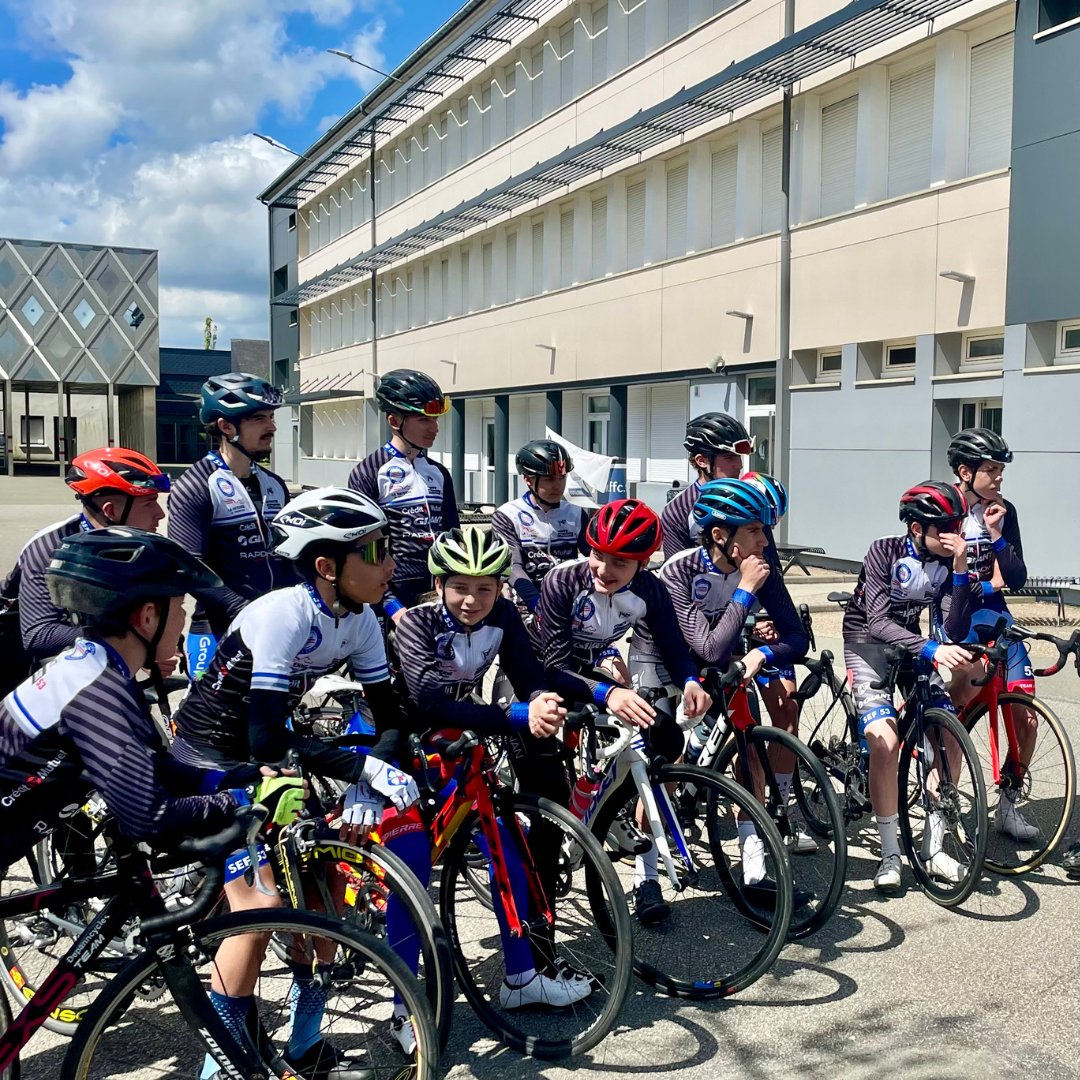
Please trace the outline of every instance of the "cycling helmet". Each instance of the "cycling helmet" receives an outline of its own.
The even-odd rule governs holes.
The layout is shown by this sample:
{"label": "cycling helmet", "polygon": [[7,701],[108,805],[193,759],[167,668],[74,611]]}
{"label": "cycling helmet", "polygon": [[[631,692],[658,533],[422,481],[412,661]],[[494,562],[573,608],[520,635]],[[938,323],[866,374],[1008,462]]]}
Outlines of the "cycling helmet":
{"label": "cycling helmet", "polygon": [[569,474],[573,469],[573,462],[568,451],[563,445],[552,440],[531,440],[520,448],[516,456],[516,467],[519,474],[526,477],[551,478]]}
{"label": "cycling helmet", "polygon": [[44,573],[50,598],[55,606],[73,614],[79,623],[96,624],[131,610],[139,604],[221,587],[223,582],[209,567],[174,541],[158,534],[122,526],[112,526],[85,533],[78,533],[63,539]]}
{"label": "cycling helmet", "polygon": [[284,403],[281,391],[262,378],[242,372],[228,372],[208,379],[202,386],[201,393],[200,422],[205,425],[212,425],[219,419],[235,421],[258,411],[280,408]]}
{"label": "cycling helmet", "polygon": [[80,499],[116,492],[133,498],[146,497],[170,491],[170,479],[148,457],[134,450],[108,447],[85,452],[74,458],[66,476],[66,482]]}
{"label": "cycling helmet", "polygon": [[899,519],[906,524],[917,522],[925,526],[942,524],[963,519],[969,510],[966,499],[958,487],[950,483],[934,481],[926,481],[909,489],[900,498]]}
{"label": "cycling helmet", "polygon": [[443,577],[454,574],[476,577],[491,576],[501,578],[507,573],[511,562],[511,552],[507,543],[493,531],[475,526],[447,530],[436,537],[428,553],[428,569],[434,577]]}
{"label": "cycling helmet", "polygon": [[999,434],[985,427],[963,429],[953,437],[948,447],[947,456],[949,466],[956,472],[962,463],[976,470],[983,461],[991,461],[1007,464],[1013,461],[1013,455],[1006,442]]}
{"label": "cycling helmet", "polygon": [[742,424],[731,416],[724,413],[711,412],[702,414],[690,420],[686,428],[684,446],[691,457],[697,454],[711,455],[724,452],[733,452],[745,456],[753,451],[753,441]]}
{"label": "cycling helmet", "polygon": [[788,507],[788,497],[785,487],[778,479],[762,472],[751,471],[744,474],[740,479],[752,484],[760,489],[766,496],[776,513],[776,523],[786,514]]}
{"label": "cycling helmet", "polygon": [[635,499],[624,499],[604,504],[589,521],[586,531],[586,540],[590,547],[608,555],[646,562],[662,544],[662,532],[660,520],[654,511],[644,503]]}
{"label": "cycling helmet", "polygon": [[449,411],[450,403],[437,382],[428,374],[408,369],[396,369],[381,376],[375,395],[380,409],[385,413],[412,413],[430,416],[441,416]]}
{"label": "cycling helmet", "polygon": [[702,484],[692,511],[695,522],[702,528],[704,537],[711,541],[711,528],[717,525],[727,526],[734,530],[740,526],[758,522],[772,526],[778,519],[774,505],[761,487],[745,479],[719,479]]}
{"label": "cycling helmet", "polygon": [[275,553],[288,559],[297,560],[311,545],[355,545],[371,534],[387,527],[387,519],[382,509],[368,497],[348,489],[325,487],[305,492],[289,502],[274,517],[271,525]]}

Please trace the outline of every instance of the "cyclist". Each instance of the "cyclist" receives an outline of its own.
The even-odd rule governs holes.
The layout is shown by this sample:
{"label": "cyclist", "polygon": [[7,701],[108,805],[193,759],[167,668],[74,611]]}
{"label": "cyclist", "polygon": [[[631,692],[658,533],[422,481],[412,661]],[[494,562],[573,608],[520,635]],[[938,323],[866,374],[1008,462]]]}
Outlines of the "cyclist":
{"label": "cyclist", "polygon": [[684,445],[698,478],[669,500],[661,516],[663,532],[663,554],[665,559],[696,545],[698,529],[692,512],[702,484],[710,480],[738,477],[743,470],[743,458],[754,452],[754,441],[740,422],[728,414],[712,411],[692,418],[686,426]]}
{"label": "cyclist", "polygon": [[[988,428],[971,428],[960,431],[949,444],[948,459],[969,504],[963,532],[968,546],[968,566],[976,612],[973,617],[972,636],[979,637],[978,626],[991,627],[1002,614],[1010,619],[1002,588],[1022,589],[1027,577],[1016,507],[1000,495],[1005,466],[1013,461],[1013,453],[1000,435]],[[1015,801],[1022,784],[1015,788],[1002,786],[995,814],[995,830],[1019,842],[1032,841],[1040,830],[1024,818]],[[1011,706],[1021,758],[1017,762],[1006,761],[1004,771],[1015,770],[1021,780],[1026,772],[1036,745],[1038,718],[1033,709]],[[1006,679],[1008,690],[1035,695],[1034,677],[1026,645],[1018,641],[1010,646]],[[969,677],[957,677],[950,683],[950,695],[959,709],[979,692]],[[982,665],[978,665],[976,674],[981,677]]]}
{"label": "cyclist", "polygon": [[[549,682],[535,655],[516,607],[499,592],[512,559],[509,546],[496,534],[473,526],[441,533],[430,547],[428,565],[435,582],[438,599],[406,610],[397,624],[396,645],[409,698],[421,723],[428,728],[466,729],[506,734],[520,789],[568,805],[570,792],[556,735],[565,717],[561,696],[547,687],[578,689],[575,680],[557,676]],[[540,958],[527,941],[502,935],[506,975],[499,997],[504,1010],[531,1006],[566,1007],[590,995],[592,986],[556,957]],[[498,660],[518,699],[508,710],[474,700],[490,667]],[[397,836],[400,830],[420,835],[425,827],[417,812],[382,827],[383,835]],[[519,887],[526,885],[520,903],[528,905],[527,884],[510,873],[517,901]],[[546,872],[545,855],[556,856],[557,852],[535,851],[542,876]],[[513,842],[506,833],[504,851],[513,852]],[[422,882],[430,877],[430,861]]]}
{"label": "cyclist", "polygon": [[[44,573],[60,544],[68,537],[118,524],[153,532],[166,513],[158,498],[170,491],[170,480],[150,459],[136,451],[123,448],[100,448],[74,457],[65,480],[81,504],[81,513],[39,531],[27,542],[2,589],[4,596],[17,596],[22,642],[29,659],[35,666],[74,644],[79,634],[65,612],[51,601]],[[172,657],[179,634],[164,645],[168,657]]]}
{"label": "cyclist", "polygon": [[[419,797],[415,782],[393,765],[404,720],[390,683],[382,635],[371,606],[383,597],[394,566],[387,550],[385,515],[370,499],[347,489],[324,488],[306,492],[283,507],[271,525],[276,555],[293,561],[304,582],[263,595],[247,605],[230,625],[204,675],[196,681],[175,716],[176,735],[171,752],[179,761],[205,768],[221,768],[252,760],[276,767],[293,751],[304,768],[358,785],[350,791],[346,822],[374,801],[388,800],[403,810]],[[313,680],[347,662],[363,689],[376,721],[377,743],[366,756],[291,732],[286,725],[289,715]],[[295,967],[295,997],[303,1014],[301,1044],[291,1043],[289,1064],[299,1071],[345,1079],[355,1072],[316,1036],[324,996],[307,968]],[[231,999],[242,1001],[251,991],[257,964],[254,941],[244,938],[226,943],[218,953],[216,967]],[[233,911],[278,903],[270,866],[261,865],[259,875],[272,897],[245,882],[247,859],[232,859],[227,869],[225,893]],[[400,1042],[415,1045],[402,1009],[394,1030]],[[239,1013],[240,1005],[231,1000],[225,1007]],[[391,921],[391,936],[399,930]]]}
{"label": "cyclist", "polygon": [[[660,714],[630,686],[613,684],[607,674],[596,671],[598,663],[618,652],[617,644],[630,630],[644,629],[655,644],[667,676],[682,689],[685,716],[694,718],[708,710],[712,700],[699,684],[697,667],[681,635],[672,602],[664,585],[644,565],[662,543],[660,520],[646,504],[628,498],[605,504],[590,520],[586,530],[589,558],[553,568],[544,579],[537,611],[545,667],[554,672],[568,672],[578,677],[596,702],[625,721],[651,730],[652,749],[671,762],[677,760],[683,749],[683,736],[671,712]],[[656,924],[671,914],[659,887],[656,849],[652,843],[635,845],[635,914],[645,924]]]}
{"label": "cyclist", "polygon": [[437,533],[459,527],[457,503],[450,474],[441,464],[431,461],[427,455],[439,432],[439,417],[449,412],[450,402],[434,379],[418,370],[398,369],[381,376],[375,397],[390,426],[390,440],[354,467],[347,485],[378,503],[388,517],[391,551],[397,568],[383,603],[384,613],[396,622],[405,608],[411,606],[433,587],[427,564],[427,553]]}
{"label": "cyclist", "polygon": [[[767,526],[776,522],[777,508],[763,488],[747,480],[722,479],[703,484],[693,513],[700,528],[701,544],[666,561],[657,576],[670,594],[683,636],[699,664],[726,667],[741,650],[742,631],[749,615],[760,605],[766,608],[777,631],[770,644],[758,644],[742,657],[747,679],[766,681],[765,670],[789,669],[794,660],[806,654],[808,639],[783,581],[764,558]],[[750,821],[739,823],[744,883],[755,886],[765,879],[764,846]],[[654,643],[644,634],[635,634],[631,670],[642,670],[657,662]],[[786,761],[773,761],[780,797],[786,802],[791,790],[794,762],[788,753]],[[707,722],[692,731],[686,759],[695,760],[710,732]],[[794,851],[817,850],[817,844],[801,830],[792,838]],[[667,681],[662,672],[648,675],[658,686]]]}
{"label": "cyclist", "polygon": [[588,514],[584,508],[570,503],[564,498],[567,479],[573,468],[573,462],[566,448],[553,440],[532,440],[520,448],[516,455],[517,472],[523,477],[527,490],[524,495],[501,506],[492,517],[491,526],[509,545],[512,556],[509,584],[527,611],[532,612],[539,601],[541,580],[551,567],[586,552],[584,537]]}
{"label": "cyclist", "polygon": [[169,503],[168,535],[188,550],[206,560],[225,584],[199,599],[188,640],[189,671],[193,679],[204,670],[222,633],[243,607],[253,599],[295,580],[288,563],[273,556],[269,522],[289,499],[284,481],[261,464],[270,455],[275,429],[274,412],[284,404],[280,391],[265,380],[243,372],[229,372],[210,378],[202,387],[199,417],[215,449],[185,471],[176,484]]}
{"label": "cyclist", "polygon": [[[881,844],[881,860],[874,878],[875,888],[889,894],[900,888],[902,863],[897,835],[898,809],[897,775],[899,746],[896,711],[889,691],[873,686],[886,675],[885,645],[902,646],[915,657],[951,671],[969,662],[971,657],[960,645],[948,643],[963,640],[968,631],[972,606],[967,573],[967,545],[961,533],[968,506],[960,490],[949,483],[928,481],[908,489],[900,498],[899,517],[906,527],[904,535],[881,538],[871,544],[843,620],[844,656],[859,721],[859,733],[868,745],[870,757],[870,793]],[[945,827],[940,814],[932,813],[922,839],[928,872],[947,881],[960,881],[963,869],[940,846]],[[952,704],[937,672],[930,677],[939,706],[952,711]],[[929,608],[931,633],[924,636],[919,627],[921,612]],[[942,601],[952,597],[945,616]]]}

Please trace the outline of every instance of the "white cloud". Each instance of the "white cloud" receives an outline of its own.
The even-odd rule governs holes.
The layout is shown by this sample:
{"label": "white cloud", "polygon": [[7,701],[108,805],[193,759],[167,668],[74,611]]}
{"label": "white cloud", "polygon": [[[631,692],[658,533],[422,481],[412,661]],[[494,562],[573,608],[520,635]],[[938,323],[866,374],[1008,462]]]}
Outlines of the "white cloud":
{"label": "white cloud", "polygon": [[322,52],[288,41],[286,17],[299,15],[340,29],[346,49],[377,68],[386,65],[378,49],[383,27],[376,14],[389,6],[376,0],[134,0],[36,0],[15,0],[8,15],[37,48],[67,56],[72,75],[65,83],[20,90],[0,82],[0,235],[156,247],[160,252],[163,345],[201,345],[202,318],[209,313],[219,322],[221,345],[233,336],[266,336],[268,283],[266,213],[255,196],[293,159],[247,135],[270,108],[297,119],[305,116],[316,93],[332,78],[350,77],[363,91],[379,77]]}

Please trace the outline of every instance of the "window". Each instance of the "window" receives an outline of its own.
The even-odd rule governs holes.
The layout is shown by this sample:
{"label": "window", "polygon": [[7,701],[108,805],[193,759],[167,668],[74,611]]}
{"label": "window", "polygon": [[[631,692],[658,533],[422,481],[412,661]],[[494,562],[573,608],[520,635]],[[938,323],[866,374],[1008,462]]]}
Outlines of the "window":
{"label": "window", "polygon": [[747,384],[747,406],[776,405],[776,383],[775,376],[748,377]]}
{"label": "window", "polygon": [[645,222],[646,188],[645,179],[627,185],[626,192],[626,246],[627,268],[635,268],[643,265],[645,261]]}
{"label": "window", "polygon": [[914,343],[903,343],[886,346],[884,368],[888,371],[899,369],[903,370],[912,368],[916,360],[916,348]]}
{"label": "window", "polygon": [[839,351],[819,350],[818,355],[818,364],[817,369],[819,378],[839,377],[842,369],[842,356]]}
{"label": "window", "polygon": [[488,150],[492,144],[491,112],[492,94],[490,84],[482,90],[480,103],[481,115],[481,152]]}
{"label": "window", "polygon": [[487,308],[491,306],[492,302],[493,278],[493,244],[489,242],[482,245],[482,307]]}
{"label": "window", "polygon": [[934,68],[930,66],[893,79],[890,83],[889,97],[888,148],[888,176],[887,193],[890,198],[929,187],[930,179],[934,76]]}
{"label": "window", "polygon": [[507,302],[519,299],[518,274],[518,237],[516,232],[507,234],[506,239],[505,262],[506,298]]}
{"label": "window", "polygon": [[610,408],[610,400],[608,395],[591,395],[586,397],[586,424],[585,433],[586,449],[593,453],[606,454],[607,450],[607,438]]}
{"label": "window", "polygon": [[296,213],[291,211],[288,215],[287,224],[288,231],[295,231],[296,227]]}
{"label": "window", "polygon": [[963,341],[963,349],[961,361],[964,366],[985,367],[1000,366],[1003,358],[1004,348],[1004,337],[1003,332],[988,334],[973,334],[965,335]]}
{"label": "window", "polygon": [[608,76],[608,0],[599,0],[593,5],[591,24],[592,72],[592,84],[597,85],[606,80]]}
{"label": "window", "polygon": [[608,265],[607,246],[607,197],[603,196],[592,201],[591,210],[591,278],[596,279],[603,278],[606,274]]}
{"label": "window", "polygon": [[545,46],[541,44],[532,49],[530,70],[531,84],[532,122],[537,122],[545,115],[544,96],[544,66],[545,58],[544,54]]}
{"label": "window", "polygon": [[531,295],[538,295],[544,291],[544,224],[542,219],[533,222],[531,231],[532,243],[532,270]]}
{"label": "window", "polygon": [[293,308],[289,310],[289,315],[288,324],[290,327],[294,327],[298,325],[298,313],[297,309]]}
{"label": "window", "polygon": [[1080,322],[1059,323],[1059,340],[1058,355],[1074,357],[1080,354]]}
{"label": "window", "polygon": [[574,210],[571,208],[560,213],[560,286],[565,287],[574,283]]}
{"label": "window", "polygon": [[711,159],[711,242],[713,246],[720,246],[734,241],[736,232],[736,202],[738,151],[737,146],[733,145],[714,152]]}
{"label": "window", "polygon": [[571,101],[574,95],[574,25],[572,21],[568,26],[562,29],[559,39],[559,54],[560,104],[565,105]]}
{"label": "window", "polygon": [[689,26],[689,0],[668,0],[667,23],[667,40],[672,40],[685,33]]}
{"label": "window", "polygon": [[675,258],[685,254],[688,248],[687,218],[688,204],[688,164],[684,163],[668,169],[666,176],[666,258]]}
{"label": "window", "polygon": [[782,133],[780,127],[761,134],[761,232],[770,232],[779,230],[781,223],[782,199],[781,175]]}
{"label": "window", "polygon": [[1038,32],[1042,32],[1080,19],[1080,0],[1040,0],[1039,7]]}
{"label": "window", "polygon": [[960,403],[960,430],[972,427],[986,427],[1000,435],[1002,431],[1002,402],[1000,398],[980,401],[965,401]]}
{"label": "window", "polygon": [[464,314],[472,310],[470,283],[470,252],[466,250],[461,250],[459,258],[460,295],[458,313]]}
{"label": "window", "polygon": [[1009,33],[974,47],[970,54],[968,147],[968,174],[972,175],[1009,166],[1011,151],[1012,76],[1014,35]]}
{"label": "window", "polygon": [[277,269],[273,272],[273,281],[272,285],[273,291],[273,296],[276,297],[288,290],[288,266],[284,266]]}
{"label": "window", "polygon": [[437,296],[436,320],[443,320],[447,318],[448,312],[449,278],[449,260],[444,258],[439,263],[439,276]]}
{"label": "window", "polygon": [[20,442],[23,447],[27,445],[45,447],[45,425],[43,416],[21,416],[20,421]]}
{"label": "window", "polygon": [[503,80],[503,91],[506,99],[504,104],[505,118],[505,133],[507,137],[512,136],[518,130],[517,117],[517,72],[515,67],[511,67],[505,72]]}
{"label": "window", "polygon": [[644,57],[646,52],[646,14],[647,0],[629,0],[627,19],[628,63],[632,65]]}
{"label": "window", "polygon": [[858,97],[854,95],[822,108],[821,121],[820,208],[822,217],[850,210],[855,203],[856,139],[857,129]]}

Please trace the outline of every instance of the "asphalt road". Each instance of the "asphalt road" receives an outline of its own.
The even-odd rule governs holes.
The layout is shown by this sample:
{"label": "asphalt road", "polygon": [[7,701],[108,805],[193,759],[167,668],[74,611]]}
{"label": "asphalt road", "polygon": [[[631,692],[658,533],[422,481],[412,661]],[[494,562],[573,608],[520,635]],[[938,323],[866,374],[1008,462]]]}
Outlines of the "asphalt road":
{"label": "asphalt road", "polygon": [[[877,861],[873,828],[865,821],[850,837],[849,878],[841,907],[832,922],[805,943],[787,946],[772,972],[734,1000],[703,1005],[657,997],[644,984],[636,984],[618,1027],[593,1053],[568,1068],[525,1061],[496,1047],[463,1003],[459,1006],[447,1062],[450,1077],[498,1080],[510,1075],[625,1077],[675,1074],[688,1080],[760,1080],[820,1077],[849,1080],[902,1076],[907,1080],[988,1080],[1034,1076],[1047,1080],[1080,1077],[1080,1018],[1076,990],[1080,976],[1080,883],[1070,882],[1055,864],[1020,879],[986,878],[961,911],[945,911],[928,900],[910,883],[899,897],[877,897],[870,880]],[[0,489],[7,527],[0,534],[0,566],[7,567],[30,532],[71,512],[62,491],[46,480],[38,491]],[[1075,745],[1080,745],[1080,683],[1072,669],[1040,684],[1040,693],[1063,720]],[[24,1054],[23,1075],[28,1080],[55,1080],[62,1039],[39,1032]],[[837,616],[818,615],[819,647],[839,648]],[[799,581],[797,588],[810,596],[827,590]],[[1080,834],[1075,814],[1070,835]]]}

